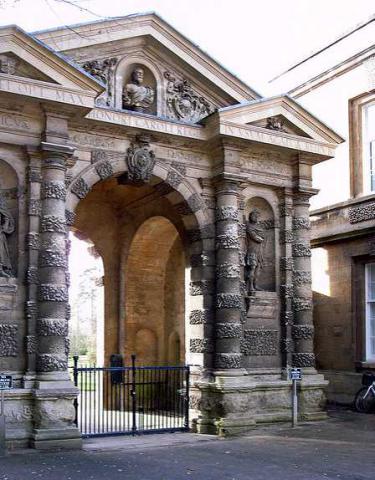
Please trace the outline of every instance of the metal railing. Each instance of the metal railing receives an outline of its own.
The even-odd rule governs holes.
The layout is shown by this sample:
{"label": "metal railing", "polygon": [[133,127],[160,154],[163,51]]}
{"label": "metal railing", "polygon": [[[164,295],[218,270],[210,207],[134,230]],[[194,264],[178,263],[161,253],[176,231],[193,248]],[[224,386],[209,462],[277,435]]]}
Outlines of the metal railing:
{"label": "metal railing", "polygon": [[132,355],[132,366],[115,367],[78,366],[79,356],[74,357],[73,375],[74,383],[78,388],[80,392],[75,404],[76,416],[75,421],[83,436],[96,436],[161,432],[185,431],[189,430],[189,380],[190,372],[188,366],[135,366],[136,358]]}

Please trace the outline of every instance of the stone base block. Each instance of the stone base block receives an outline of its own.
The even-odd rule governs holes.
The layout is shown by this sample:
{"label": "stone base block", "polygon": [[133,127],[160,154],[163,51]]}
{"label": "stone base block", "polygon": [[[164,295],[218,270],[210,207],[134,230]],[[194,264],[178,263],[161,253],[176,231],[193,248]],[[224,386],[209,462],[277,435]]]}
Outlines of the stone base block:
{"label": "stone base block", "polygon": [[362,372],[340,371],[329,370],[322,372],[329,382],[326,392],[328,402],[346,405],[350,405],[352,404],[356,393],[362,385],[361,386]]}
{"label": "stone base block", "polygon": [[[197,413],[193,422],[193,428],[197,433],[214,434],[222,436],[243,434],[260,424],[292,421],[292,387],[290,381],[281,379],[281,373],[278,380],[272,376],[268,381],[265,376],[251,375],[232,377],[218,377],[211,383],[197,383],[196,387],[192,389],[194,404]],[[325,408],[326,402],[324,391],[327,384],[322,375],[306,375],[306,376],[299,386],[298,392],[299,406],[299,421],[306,421],[321,420],[326,418]]]}
{"label": "stone base block", "polygon": [[71,428],[59,429],[34,429],[30,445],[33,448],[42,450],[63,449],[82,449],[82,439],[79,430],[75,427],[69,427]]}

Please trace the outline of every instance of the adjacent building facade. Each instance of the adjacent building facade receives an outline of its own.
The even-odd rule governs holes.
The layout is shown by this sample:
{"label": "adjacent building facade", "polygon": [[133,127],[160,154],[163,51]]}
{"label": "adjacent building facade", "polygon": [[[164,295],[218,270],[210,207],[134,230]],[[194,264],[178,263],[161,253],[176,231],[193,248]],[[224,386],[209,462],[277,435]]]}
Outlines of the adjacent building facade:
{"label": "adjacent building facade", "polygon": [[286,371],[291,365],[305,369],[300,391],[301,416],[306,419],[324,418],[324,379],[316,370],[313,340],[309,200],[314,194],[311,173],[313,165],[333,157],[342,138],[287,95],[265,99],[220,66],[156,15],[144,14],[30,34],[14,26],[0,28],[0,264],[0,371],[14,375],[15,388],[6,395],[7,441],[42,448],[53,446],[80,446],[80,433],[74,422],[73,402],[78,393],[67,372],[69,316],[68,230],[90,240],[104,265],[104,353],[106,365],[112,353],[127,356],[136,350],[146,363],[188,363],[192,365],[190,405],[194,429],[199,432],[230,434],[245,431],[259,423],[290,419],[290,384]]}
{"label": "adjacent building facade", "polygon": [[339,146],[335,158],[313,168],[313,185],[321,191],[312,200],[311,220],[312,224],[312,260],[314,303],[315,342],[318,368],[330,382],[327,391],[329,400],[344,403],[351,403],[360,385],[362,371],[375,369],[375,143],[375,19],[371,18],[321,50],[305,59],[271,82],[278,91],[287,91],[307,109],[322,118],[345,138],[346,142]]}

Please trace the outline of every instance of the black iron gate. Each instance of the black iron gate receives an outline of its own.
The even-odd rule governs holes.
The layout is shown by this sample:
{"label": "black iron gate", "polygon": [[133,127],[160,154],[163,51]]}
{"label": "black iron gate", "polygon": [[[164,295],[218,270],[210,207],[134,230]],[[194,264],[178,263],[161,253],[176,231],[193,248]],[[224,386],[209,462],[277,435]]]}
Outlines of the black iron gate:
{"label": "black iron gate", "polygon": [[114,367],[78,366],[78,356],[74,357],[73,375],[74,383],[79,389],[80,393],[75,403],[76,415],[76,424],[79,428],[83,436],[94,436],[147,433],[152,432],[162,432],[187,431],[189,427],[189,366],[136,366],[133,354],[131,367]]}

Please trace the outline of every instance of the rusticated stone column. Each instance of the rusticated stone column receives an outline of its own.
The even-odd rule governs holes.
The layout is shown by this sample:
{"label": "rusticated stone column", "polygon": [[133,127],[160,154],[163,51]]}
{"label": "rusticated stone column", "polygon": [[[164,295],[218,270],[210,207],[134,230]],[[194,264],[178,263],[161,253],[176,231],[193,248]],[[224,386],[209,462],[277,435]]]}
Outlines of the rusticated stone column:
{"label": "rusticated stone column", "polygon": [[55,380],[64,378],[68,378],[67,369],[67,345],[68,325],[67,321],[68,303],[68,290],[66,278],[67,268],[65,205],[66,191],[65,186],[66,158],[74,152],[71,147],[42,143],[43,154],[42,165],[42,177],[41,194],[42,206],[39,261],[39,287],[38,292],[39,310],[37,326],[38,342],[37,370],[39,379]]}
{"label": "rusticated stone column", "polygon": [[292,335],[294,342],[293,366],[298,367],[311,368],[315,368],[315,358],[313,344],[314,329],[313,325],[312,302],[311,277],[311,259],[310,236],[309,209],[309,199],[312,192],[300,190],[294,197],[294,205],[293,224],[294,239],[292,247],[293,259],[293,279],[294,293],[293,302],[294,320],[292,330]]}
{"label": "rusticated stone column", "polygon": [[65,202],[66,193],[65,186],[66,160],[73,152],[72,147],[42,142],[42,167],[40,241],[39,262],[38,308],[37,331],[38,349],[36,366],[37,378],[34,394],[35,399],[34,428],[32,436],[32,445],[36,448],[51,448],[58,447],[81,448],[80,433],[74,423],[75,413],[73,402],[78,393],[69,377],[67,355],[68,316],[69,312],[68,301]]}
{"label": "rusticated stone column", "polygon": [[216,311],[215,334],[216,338],[215,359],[215,369],[220,370],[237,369],[241,368],[241,346],[242,326],[240,318],[242,305],[242,297],[240,289],[240,246],[238,226],[239,220],[238,199],[239,195],[238,186],[235,181],[221,177],[216,184]]}
{"label": "rusticated stone column", "polygon": [[37,345],[36,327],[37,319],[37,292],[39,281],[38,260],[40,241],[39,235],[41,210],[40,190],[41,180],[41,156],[39,151],[35,148],[29,147],[27,150],[29,158],[28,175],[28,206],[29,228],[26,239],[26,246],[28,257],[28,266],[26,274],[27,293],[26,308],[27,327],[26,346],[26,351],[28,356],[27,371],[24,378],[24,385],[27,387],[33,387],[35,378]]}

